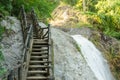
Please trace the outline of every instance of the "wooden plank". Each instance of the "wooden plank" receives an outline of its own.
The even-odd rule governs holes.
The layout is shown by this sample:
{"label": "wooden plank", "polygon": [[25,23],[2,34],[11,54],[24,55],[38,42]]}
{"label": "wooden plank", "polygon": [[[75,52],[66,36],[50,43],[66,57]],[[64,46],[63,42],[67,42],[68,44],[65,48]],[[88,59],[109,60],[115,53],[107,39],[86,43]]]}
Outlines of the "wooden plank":
{"label": "wooden plank", "polygon": [[51,68],[51,66],[47,66],[35,65],[29,65],[29,68]]}
{"label": "wooden plank", "polygon": [[37,63],[35,64],[42,63],[51,63],[51,61],[30,61],[30,63]]}
{"label": "wooden plank", "polygon": [[27,80],[39,80],[50,79],[48,77],[44,77],[36,76],[30,76],[32,77],[27,77]]}
{"label": "wooden plank", "polygon": [[28,71],[28,74],[43,74],[47,73],[47,71],[35,70],[31,71]]}

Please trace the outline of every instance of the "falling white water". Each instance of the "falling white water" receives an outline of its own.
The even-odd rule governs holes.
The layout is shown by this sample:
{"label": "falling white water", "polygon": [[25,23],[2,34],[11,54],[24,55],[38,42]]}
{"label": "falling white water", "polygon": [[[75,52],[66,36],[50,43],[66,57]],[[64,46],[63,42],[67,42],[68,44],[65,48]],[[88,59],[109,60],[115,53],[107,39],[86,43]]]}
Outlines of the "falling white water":
{"label": "falling white water", "polygon": [[108,65],[107,62],[103,57],[100,51],[95,47],[93,43],[88,40],[80,35],[76,35],[72,36],[79,46],[83,55],[87,62],[90,67],[94,73],[97,79],[100,80],[114,80],[114,79],[111,73]]}

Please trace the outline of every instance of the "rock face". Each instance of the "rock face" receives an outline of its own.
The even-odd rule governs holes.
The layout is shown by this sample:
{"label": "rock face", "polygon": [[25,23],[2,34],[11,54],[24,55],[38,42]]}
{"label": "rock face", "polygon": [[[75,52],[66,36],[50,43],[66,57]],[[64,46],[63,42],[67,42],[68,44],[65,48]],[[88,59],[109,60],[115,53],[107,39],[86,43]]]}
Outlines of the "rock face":
{"label": "rock face", "polygon": [[[71,36],[64,32],[60,30],[52,28],[51,33],[52,31],[52,36],[54,47],[54,61],[55,68],[54,66],[55,74],[55,79],[58,80],[80,80],[78,79],[85,80],[97,80],[92,71],[89,67],[87,63],[83,57],[75,42]],[[18,65],[19,61],[21,58],[22,50],[23,46],[23,42],[22,37],[20,23],[16,18],[12,17],[8,17],[8,19],[1,22],[1,25],[6,28],[7,32],[6,31],[4,35],[3,33],[3,38],[1,42],[0,43],[2,47],[2,52],[4,56],[6,64],[7,65],[5,65],[8,71],[14,70]],[[15,72],[14,73],[15,75]]]}
{"label": "rock face", "polygon": [[84,57],[90,67],[94,73],[98,80],[114,80],[113,75],[112,75],[108,64],[106,60],[103,56],[102,54],[96,47],[93,43],[86,38],[80,35],[74,35],[72,36],[79,46]]}
{"label": "rock face", "polygon": [[50,24],[53,26],[66,27],[70,27],[68,28],[73,27],[78,27],[80,24],[85,26],[90,25],[88,23],[87,16],[83,15],[82,13],[70,6],[62,3],[53,11],[52,16],[52,20],[50,20]]}
{"label": "rock face", "polygon": [[105,59],[107,59],[107,62],[110,66],[111,71],[116,79],[116,80],[120,80],[120,73],[119,68],[120,68],[119,64],[120,66],[120,60],[119,62],[120,58],[120,41],[114,38],[110,37],[109,37],[105,35],[101,32],[97,31],[94,29],[93,29],[86,27],[83,27],[79,28],[70,28],[72,29],[68,28],[58,28],[65,32],[69,33],[71,35],[80,35],[78,34],[82,35],[94,43],[94,44],[102,53]]}
{"label": "rock face", "polygon": [[[99,37],[99,38],[97,38],[98,39],[98,41],[102,41],[101,44],[102,44],[103,41],[107,41],[109,43],[109,41],[107,41],[106,39],[109,39],[105,37],[102,37],[102,35],[98,33],[97,34],[96,33],[91,33],[91,30],[90,29],[86,29],[86,30],[80,31],[77,29],[75,30],[73,29],[66,30],[69,34],[66,33],[62,31],[54,28],[51,29],[51,33],[53,34],[51,35],[53,40],[53,45],[54,45],[54,65],[55,67],[54,67],[54,71],[56,72],[54,74],[55,74],[55,80],[97,80],[97,79],[92,71],[88,65],[82,54],[81,54],[80,49],[78,47],[75,41],[73,39],[69,34],[82,34],[88,38],[91,39],[92,38],[96,39],[96,37]],[[4,65],[8,71],[13,70],[18,66],[19,60],[21,59],[22,49],[23,49],[23,40],[22,40],[21,27],[20,27],[20,22],[17,19],[13,17],[8,17],[8,19],[7,20],[4,20],[0,23],[2,26],[5,27],[7,31],[5,32],[5,34],[3,34],[3,38],[2,41],[0,43],[2,47],[2,53],[3,53],[5,59],[6,65]],[[102,46],[102,48],[99,49],[105,50],[103,49],[105,47],[106,48],[105,46]],[[116,48],[120,46],[116,46]],[[96,37],[93,36],[95,35]],[[14,74],[15,74],[15,71]]]}
{"label": "rock face", "polygon": [[52,29],[52,37],[54,45],[54,60],[55,58],[54,62],[55,78],[57,80],[97,80],[95,76],[94,75],[94,74],[89,67],[85,60],[80,52],[77,48],[77,46],[73,39],[70,37],[71,36],[67,34],[62,31],[61,31],[57,29]]}
{"label": "rock face", "polygon": [[19,20],[18,20],[14,17],[7,17],[7,19],[2,21],[1,20],[1,25],[3,28],[4,26],[6,30],[4,34],[2,35],[3,37],[2,41],[0,42],[2,49],[1,49],[4,56],[6,66],[5,64],[4,66],[6,67],[7,71],[10,71],[15,69],[15,67],[16,69],[21,58],[23,45],[22,35],[21,28]]}

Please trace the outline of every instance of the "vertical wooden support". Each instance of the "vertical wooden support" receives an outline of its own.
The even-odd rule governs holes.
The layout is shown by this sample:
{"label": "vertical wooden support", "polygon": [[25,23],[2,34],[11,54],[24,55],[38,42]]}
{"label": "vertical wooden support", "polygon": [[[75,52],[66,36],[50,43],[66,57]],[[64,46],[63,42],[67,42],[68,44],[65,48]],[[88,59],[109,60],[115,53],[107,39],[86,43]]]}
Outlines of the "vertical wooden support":
{"label": "vertical wooden support", "polygon": [[22,70],[20,66],[18,69],[18,80],[22,80]]}
{"label": "vertical wooden support", "polygon": [[13,80],[13,71],[11,70],[9,75],[8,76],[7,80]]}
{"label": "vertical wooden support", "polygon": [[54,80],[54,49],[53,44],[53,40],[51,40],[51,52],[52,58],[51,56],[52,60],[52,74],[53,80]]}
{"label": "vertical wooden support", "polygon": [[[50,41],[50,35],[49,37],[50,31],[50,24],[48,24],[48,59],[46,60],[50,61],[49,60],[50,48],[50,43],[49,45]],[[48,71],[48,75],[50,75],[50,70],[49,72],[50,69],[48,67],[47,71],[48,69],[47,73]],[[49,67],[49,62],[48,65]]]}
{"label": "vertical wooden support", "polygon": [[38,37],[38,31],[39,31],[37,27],[39,26],[37,20],[34,10],[33,8],[31,12],[33,23],[33,29],[37,37]]}

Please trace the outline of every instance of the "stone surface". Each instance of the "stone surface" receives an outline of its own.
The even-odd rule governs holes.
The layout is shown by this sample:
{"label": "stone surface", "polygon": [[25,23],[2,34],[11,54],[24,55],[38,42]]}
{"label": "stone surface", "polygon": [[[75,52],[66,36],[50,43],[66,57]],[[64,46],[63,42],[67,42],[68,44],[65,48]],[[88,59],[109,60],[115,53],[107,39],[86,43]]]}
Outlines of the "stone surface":
{"label": "stone surface", "polygon": [[[21,28],[19,20],[18,20],[14,17],[7,17],[6,19],[1,21],[0,23],[3,28],[4,26],[6,30],[4,34],[2,35],[3,37],[2,41],[0,42],[2,49],[1,49],[4,56],[5,61],[5,65],[3,65],[7,68],[5,69],[9,72],[6,74],[10,74],[8,73],[12,70],[16,71],[19,63],[20,62],[23,48],[23,42]],[[15,72],[14,73],[15,75]]]}
{"label": "stone surface", "polygon": [[97,80],[95,76],[94,75],[94,74],[89,67],[82,55],[76,47],[78,47],[75,44],[74,40],[70,37],[71,36],[67,34],[62,31],[61,31],[57,29],[52,29],[52,37],[54,45],[54,57],[55,61],[54,59],[55,63],[54,61],[55,79],[58,80]]}

